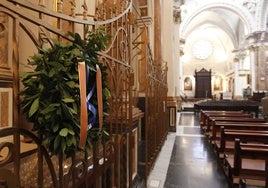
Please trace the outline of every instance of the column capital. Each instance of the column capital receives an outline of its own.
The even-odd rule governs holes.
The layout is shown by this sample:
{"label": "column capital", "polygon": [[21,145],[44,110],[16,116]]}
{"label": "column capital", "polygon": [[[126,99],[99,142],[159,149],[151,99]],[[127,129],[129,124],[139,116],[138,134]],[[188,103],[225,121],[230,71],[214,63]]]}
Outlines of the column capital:
{"label": "column capital", "polygon": [[254,32],[250,34],[246,37],[247,42],[248,40],[248,44],[247,48],[251,50],[255,50],[253,49],[262,47],[267,48],[268,46],[268,32],[266,31],[257,31],[255,32]]}

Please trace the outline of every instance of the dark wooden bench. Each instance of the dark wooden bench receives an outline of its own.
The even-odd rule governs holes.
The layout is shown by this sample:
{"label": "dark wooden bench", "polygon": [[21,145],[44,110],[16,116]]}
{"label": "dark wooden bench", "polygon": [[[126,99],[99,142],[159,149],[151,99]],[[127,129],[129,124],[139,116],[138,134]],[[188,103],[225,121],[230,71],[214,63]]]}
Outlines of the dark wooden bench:
{"label": "dark wooden bench", "polygon": [[220,132],[220,127],[225,127],[225,129],[243,130],[261,130],[268,131],[268,123],[264,122],[266,121],[260,121],[259,119],[255,119],[258,121],[245,122],[245,121],[238,122],[218,121],[213,120],[212,123],[211,129],[212,129],[210,137],[210,142],[213,143],[217,140],[219,140]]}
{"label": "dark wooden bench", "polygon": [[214,147],[216,153],[219,158],[222,159],[226,157],[228,155],[233,153],[234,149],[233,141],[237,138],[239,138],[242,142],[247,143],[257,143],[268,144],[268,131],[258,130],[242,130],[226,129],[222,126],[220,129],[220,136],[219,140],[216,140]]}
{"label": "dark wooden bench", "polygon": [[242,114],[245,112],[241,111],[207,111],[201,110],[200,112],[200,116],[199,121],[201,126],[203,124],[205,115],[209,115],[220,114],[224,115],[227,114],[225,115],[230,114]]}
{"label": "dark wooden bench", "polygon": [[202,122],[200,124],[201,127],[206,127],[206,126],[208,122],[210,117],[240,117],[242,114],[242,116],[253,117],[253,115],[243,113],[242,111],[236,112],[228,112],[224,111],[226,112],[222,112],[218,113],[217,112],[209,113],[204,113],[202,116],[202,118],[200,118],[200,122],[202,119]]}
{"label": "dark wooden bench", "polygon": [[205,134],[209,134],[212,129],[212,125],[213,121],[217,121],[234,122],[263,122],[261,123],[266,122],[265,119],[258,118],[254,118],[249,115],[251,114],[242,114],[239,116],[229,116],[213,117],[213,116],[208,118],[208,121],[206,125],[204,125],[203,130],[207,133]]}
{"label": "dark wooden bench", "polygon": [[199,112],[200,110],[209,111],[239,111],[241,110],[245,112],[253,112],[255,113],[255,117],[258,117],[259,109],[260,102],[255,101],[241,100],[223,100],[219,101],[208,101],[195,104],[194,105],[194,110],[195,112]]}
{"label": "dark wooden bench", "polygon": [[[236,138],[234,142],[234,156],[226,158],[226,165],[228,169],[228,175],[233,183],[236,184],[243,182],[243,187],[245,187],[245,184],[254,184],[258,186],[268,187],[268,145],[264,144],[251,144],[243,143],[240,139]],[[250,181],[253,182],[255,183],[250,183]]]}

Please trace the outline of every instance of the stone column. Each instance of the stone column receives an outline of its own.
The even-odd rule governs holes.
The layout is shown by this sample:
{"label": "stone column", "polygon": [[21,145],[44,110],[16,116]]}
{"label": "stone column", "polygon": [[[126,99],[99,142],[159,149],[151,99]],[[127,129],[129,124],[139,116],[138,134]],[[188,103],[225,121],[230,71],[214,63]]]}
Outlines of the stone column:
{"label": "stone column", "polygon": [[179,44],[180,48],[179,49],[179,63],[178,61],[179,65],[179,82],[180,80],[179,85],[179,91],[183,91],[184,88],[183,87],[184,82],[183,77],[183,63],[184,63],[182,59],[183,55],[184,55],[184,51],[182,50],[184,50],[185,40],[181,38],[180,37]]}
{"label": "stone column", "polygon": [[234,97],[237,98],[242,97],[242,92],[243,88],[240,87],[240,83],[239,72],[239,62],[235,62],[234,75],[234,81],[235,79],[234,86]]}
{"label": "stone column", "polygon": [[246,51],[244,50],[235,50],[234,52],[236,53],[234,61],[235,63],[234,80],[235,78],[234,89],[234,94],[235,98],[241,98],[243,95],[243,89],[247,88],[248,86],[247,80],[247,76],[249,72],[249,71],[244,69],[244,62],[246,55]]}
{"label": "stone column", "polygon": [[251,57],[252,62],[250,63],[254,66],[255,72],[255,77],[251,78],[253,79],[252,84],[254,83],[253,88],[257,91],[259,91],[268,90],[268,32],[262,31],[258,31],[249,35],[247,39],[249,43],[248,48],[250,50],[252,59]]}
{"label": "stone column", "polygon": [[177,114],[179,99],[177,98],[179,91],[178,92],[179,82],[179,29],[180,17],[179,6],[174,7],[174,1],[162,1],[162,25],[161,23],[162,28],[165,28],[161,33],[163,37],[162,46],[162,60],[167,61],[168,69],[167,82],[168,88],[168,92],[167,105],[169,116],[169,131],[176,131]]}
{"label": "stone column", "polygon": [[255,57],[254,48],[249,48],[250,54],[250,71],[251,85],[252,91],[255,91],[256,89],[256,73],[255,69],[256,65]]}
{"label": "stone column", "polygon": [[[163,39],[162,46],[162,59],[167,63],[168,71],[167,79],[168,91],[168,96],[170,96],[174,97],[176,94],[175,90],[176,84],[177,82],[178,84],[178,77],[177,79],[178,71],[179,71],[177,67],[178,65],[178,60],[175,59],[178,54],[179,49],[176,48],[178,48],[179,36],[178,32],[179,30],[178,24],[177,24],[172,20],[174,20],[173,15],[173,2],[171,1],[163,1],[162,4],[162,20],[161,27],[166,29],[162,29],[162,36],[164,40]],[[175,28],[177,28],[177,33],[175,29]]]}
{"label": "stone column", "polygon": [[174,35],[172,43],[173,49],[172,48],[173,54],[174,77],[173,75],[174,82],[175,96],[176,98],[181,95],[180,94],[181,88],[180,89],[181,84],[180,83],[182,75],[181,73],[181,69],[182,67],[180,61],[181,52],[180,51],[180,38],[179,31],[181,19],[180,16],[180,7],[174,6],[173,7],[173,35]]}
{"label": "stone column", "polygon": [[268,56],[264,55],[266,54],[268,50],[268,46],[261,45],[256,47],[256,51],[255,56],[257,60],[255,66],[256,64],[255,71],[256,76],[255,80],[256,84],[256,89],[257,91],[268,90]]}

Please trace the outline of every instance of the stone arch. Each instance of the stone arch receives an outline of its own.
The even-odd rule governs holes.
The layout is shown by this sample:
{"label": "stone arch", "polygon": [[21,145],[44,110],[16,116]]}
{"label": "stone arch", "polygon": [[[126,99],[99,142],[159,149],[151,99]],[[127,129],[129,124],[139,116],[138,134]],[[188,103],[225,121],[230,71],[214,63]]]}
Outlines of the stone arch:
{"label": "stone arch", "polygon": [[217,3],[211,3],[203,5],[201,7],[194,11],[194,13],[188,17],[186,17],[185,21],[182,22],[180,31],[182,39],[183,38],[185,38],[185,31],[187,27],[187,26],[194,18],[195,17],[202,12],[213,8],[223,8],[231,11],[238,15],[245,24],[248,30],[248,33],[245,34],[247,34],[252,33],[256,27],[256,25],[251,14],[246,10],[242,7],[235,4],[227,3],[219,3],[215,2]]}

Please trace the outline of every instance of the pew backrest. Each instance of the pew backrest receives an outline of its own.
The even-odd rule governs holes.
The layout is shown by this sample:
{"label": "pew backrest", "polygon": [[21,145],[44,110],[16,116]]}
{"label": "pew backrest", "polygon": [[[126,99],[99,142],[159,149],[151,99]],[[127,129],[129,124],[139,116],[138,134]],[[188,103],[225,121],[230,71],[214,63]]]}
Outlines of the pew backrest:
{"label": "pew backrest", "polygon": [[225,113],[221,114],[205,114],[204,116],[203,123],[205,124],[209,122],[210,120],[211,122],[211,119],[219,117],[242,117],[253,118],[253,114],[236,113],[232,114],[234,113],[230,113],[226,114]]}
{"label": "pew backrest", "polygon": [[200,113],[200,123],[203,123],[204,119],[205,116],[208,115],[213,115],[220,114],[224,115],[231,114],[242,114],[245,112],[241,111],[207,111],[201,110]]}
{"label": "pew backrest", "polygon": [[268,131],[268,123],[256,122],[245,122],[241,123],[235,122],[227,122],[215,121],[215,119],[212,123],[212,134],[210,139],[213,140],[215,140],[217,136],[217,133],[220,132],[220,127],[225,127],[225,129],[243,130],[253,130]]}
{"label": "pew backrest", "polygon": [[228,129],[226,130],[222,125],[220,133],[220,146],[218,149],[219,152],[224,152],[225,150],[227,140],[228,141],[233,141],[238,138],[243,142],[247,142],[249,143],[256,142],[266,144],[268,143],[268,132],[266,131],[256,131],[258,130],[252,131],[248,130],[242,131],[243,130],[237,131]]}
{"label": "pew backrest", "polygon": [[265,160],[265,183],[265,187],[268,187],[268,163],[268,145],[258,144],[247,144],[241,143],[241,140],[237,138],[237,139],[234,140],[234,157],[233,172],[235,176],[239,176],[242,166],[242,159],[250,159]]}
{"label": "pew backrest", "polygon": [[202,126],[206,127],[202,129],[206,129],[207,132],[210,132],[211,131],[211,127],[213,123],[213,121],[217,121],[234,122],[258,122],[265,123],[266,121],[265,119],[257,118],[250,117],[245,114],[241,114],[243,115],[233,117],[231,116],[214,117],[209,117],[209,119],[207,123]]}

